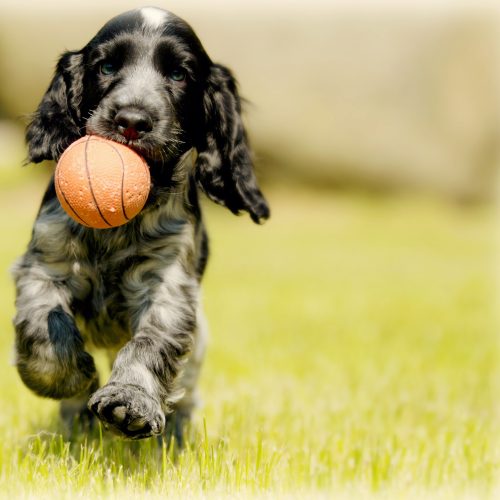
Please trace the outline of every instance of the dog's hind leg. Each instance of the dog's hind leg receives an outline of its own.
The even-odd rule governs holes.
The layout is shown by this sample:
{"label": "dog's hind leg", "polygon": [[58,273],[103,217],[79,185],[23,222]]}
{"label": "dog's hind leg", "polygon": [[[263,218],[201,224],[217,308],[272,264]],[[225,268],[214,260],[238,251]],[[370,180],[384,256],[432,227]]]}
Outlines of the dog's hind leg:
{"label": "dog's hind leg", "polygon": [[97,390],[99,386],[97,377],[91,386],[80,394],[70,398],[61,400],[60,407],[60,416],[64,435],[68,440],[83,432],[84,433],[91,431],[94,427],[96,418],[93,414],[87,407],[88,400],[91,394]]}

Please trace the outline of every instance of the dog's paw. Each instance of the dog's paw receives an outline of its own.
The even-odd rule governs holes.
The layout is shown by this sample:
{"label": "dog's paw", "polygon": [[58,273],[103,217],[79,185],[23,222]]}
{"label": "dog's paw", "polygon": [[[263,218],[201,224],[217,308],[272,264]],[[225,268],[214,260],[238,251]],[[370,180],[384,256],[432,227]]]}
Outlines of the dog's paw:
{"label": "dog's paw", "polygon": [[88,403],[88,407],[107,427],[121,435],[131,439],[140,439],[163,433],[165,425],[165,416],[158,401],[150,396],[143,388],[135,385],[126,384],[110,383],[97,391],[92,395]]}
{"label": "dog's paw", "polygon": [[[29,318],[16,322],[16,363],[19,374],[25,385],[39,395],[56,399],[63,399],[72,398],[83,393],[88,394],[97,379],[96,367],[92,356],[86,352],[83,339],[72,316],[59,304],[48,312],[46,324],[41,320],[30,322]],[[28,313],[24,311],[24,315],[28,317]],[[45,315],[35,314],[36,317]]]}
{"label": "dog's paw", "polygon": [[93,358],[87,353],[82,351],[64,361],[55,356],[51,357],[47,355],[43,358],[33,355],[29,357],[18,354],[18,358],[16,362],[19,374],[25,385],[39,395],[55,399],[71,398],[89,390],[96,381],[97,374]]}

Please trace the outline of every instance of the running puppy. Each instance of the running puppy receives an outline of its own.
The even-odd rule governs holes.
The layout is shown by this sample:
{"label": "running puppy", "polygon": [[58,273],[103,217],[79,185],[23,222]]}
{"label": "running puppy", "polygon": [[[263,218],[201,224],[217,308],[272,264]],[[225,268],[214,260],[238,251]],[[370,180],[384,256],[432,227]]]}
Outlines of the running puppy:
{"label": "running puppy", "polygon": [[[53,179],[49,185],[34,225],[31,243],[13,270],[17,291],[15,320],[17,368],[24,383],[38,395],[62,400],[61,413],[68,423],[90,411],[115,432],[134,440],[163,433],[167,416],[177,425],[189,417],[196,402],[196,384],[205,344],[204,320],[199,305],[200,283],[208,256],[207,238],[200,210],[198,189],[233,212],[247,211],[254,222],[260,222],[269,217],[269,208],[257,184],[241,116],[240,100],[233,76],[228,69],[211,61],[190,26],[174,15],[158,8],[143,8],[124,13],[108,22],[82,50],[62,54],[52,81],[32,119],[26,133],[30,161],[57,160],[69,143],[87,134],[94,134],[129,145],[145,157],[151,169],[152,191],[143,211],[125,226],[102,230],[82,227],[67,216],[56,198]],[[101,388],[92,356],[87,352],[91,345],[106,349],[113,360],[111,377]]]}

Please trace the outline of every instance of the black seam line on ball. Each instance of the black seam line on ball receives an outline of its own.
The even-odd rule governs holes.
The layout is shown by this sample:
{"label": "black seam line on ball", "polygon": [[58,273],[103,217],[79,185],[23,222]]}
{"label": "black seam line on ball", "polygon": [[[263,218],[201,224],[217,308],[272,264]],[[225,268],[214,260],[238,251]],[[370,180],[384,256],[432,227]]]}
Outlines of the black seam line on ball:
{"label": "black seam line on ball", "polygon": [[92,185],[88,165],[88,146],[91,140],[92,136],[89,136],[85,144],[85,166],[87,175],[87,179],[89,184],[90,191],[95,205],[97,209],[99,214],[104,222],[110,227],[112,227],[112,226],[106,219],[102,213],[96,199]]}
{"label": "black seam line on ball", "polygon": [[67,198],[65,193],[61,185],[59,176],[57,176],[57,182],[59,189],[59,191],[62,195],[67,205],[71,210],[73,213],[84,225],[89,226],[89,225],[75,210]]}
{"label": "black seam line on ball", "polygon": [[109,144],[116,153],[120,159],[122,167],[121,191],[121,199],[122,211],[125,218],[128,222],[130,219],[126,213],[125,207],[124,194],[124,188],[125,168],[125,164],[123,159],[120,153],[116,147],[112,144]]}
{"label": "black seam line on ball", "polygon": [[[59,176],[55,176],[56,178],[58,188],[59,186],[59,191],[64,199],[64,200],[76,218],[77,217],[85,226],[89,225],[85,219],[78,214],[69,201],[61,185],[61,180]],[[59,160],[60,163],[64,157],[64,153]]]}

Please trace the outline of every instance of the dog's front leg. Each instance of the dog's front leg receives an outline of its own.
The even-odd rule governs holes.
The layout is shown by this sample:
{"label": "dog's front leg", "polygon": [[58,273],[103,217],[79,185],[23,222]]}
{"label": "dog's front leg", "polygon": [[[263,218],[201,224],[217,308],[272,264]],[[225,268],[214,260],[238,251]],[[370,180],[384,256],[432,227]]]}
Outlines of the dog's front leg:
{"label": "dog's front leg", "polygon": [[14,321],[16,336],[16,365],[22,380],[29,388],[39,395],[56,399],[70,398],[89,390],[96,380],[97,376],[93,359],[84,349],[84,343],[70,308],[71,293],[60,276],[61,263],[50,264],[37,261],[33,253],[27,253],[14,269],[17,293],[16,305],[17,311]]}
{"label": "dog's front leg", "polygon": [[114,362],[109,382],[95,393],[89,401],[89,408],[109,427],[128,438],[139,439],[162,433],[165,425],[165,413],[171,412],[171,405],[181,396],[175,388],[175,382],[184,357],[191,349],[196,320],[198,282],[189,275],[180,262],[175,262],[162,271],[154,271],[155,265],[150,261],[132,270],[124,279],[124,294],[129,305],[133,337],[119,352]]}

